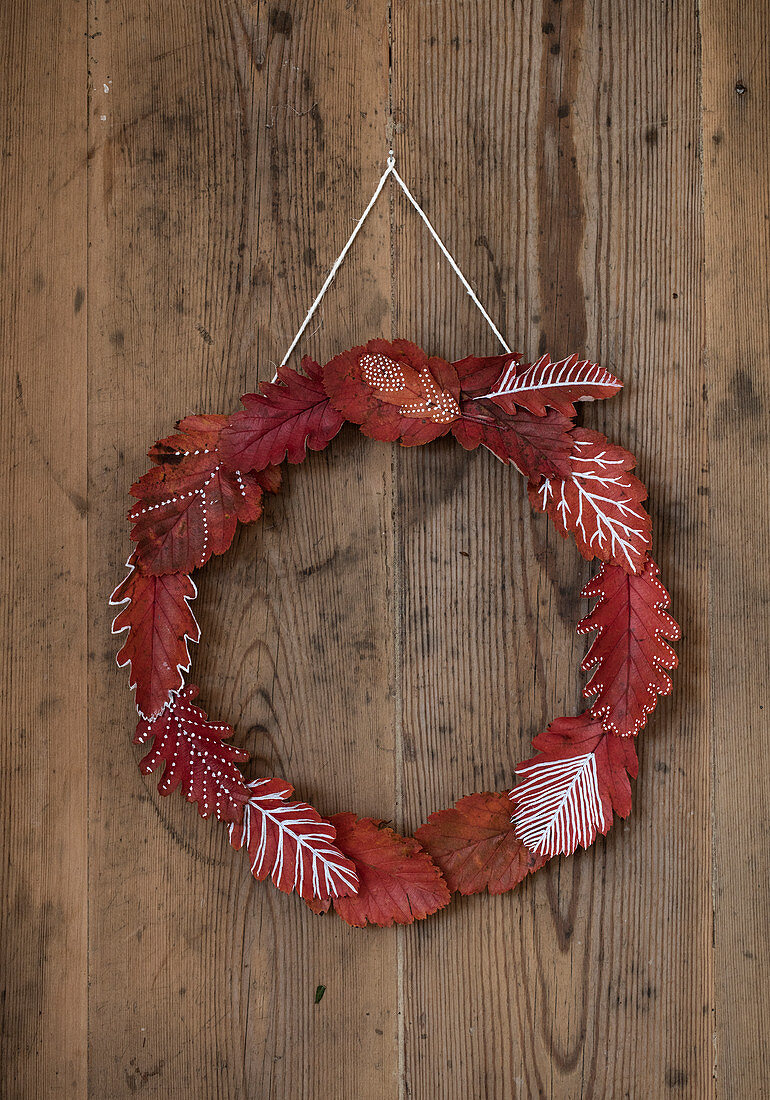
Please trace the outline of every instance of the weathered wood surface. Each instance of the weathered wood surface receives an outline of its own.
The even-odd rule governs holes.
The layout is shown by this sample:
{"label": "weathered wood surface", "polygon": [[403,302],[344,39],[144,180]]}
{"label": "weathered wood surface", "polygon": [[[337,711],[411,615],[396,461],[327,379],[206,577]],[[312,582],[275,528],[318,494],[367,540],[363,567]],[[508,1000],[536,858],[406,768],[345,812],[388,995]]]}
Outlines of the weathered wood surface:
{"label": "weathered wood surface", "polygon": [[[243,0],[14,0],[0,10],[3,95],[1,344],[7,405],[0,432],[9,520],[3,527],[3,815],[0,1093],[10,1096],[319,1097],[759,1097],[768,1093],[767,827],[767,501],[768,318],[769,16],[762,2],[689,4],[628,0],[405,4],[404,0],[268,4]],[[137,774],[125,677],[115,670],[107,597],[127,556],[126,493],[151,442],[188,411],[225,411],[275,367],[376,182],[391,142],[405,177],[511,342],[527,353],[585,351],[625,379],[623,395],[583,417],[635,451],[651,497],[656,553],[685,633],[675,691],[641,737],[635,813],[590,851],[551,865],[511,896],[465,899],[415,928],[360,932],[253,881],[220,830]],[[410,452],[370,443],[348,428],[328,451],[289,471],[263,522],[201,576],[195,677],[211,713],[228,716],[264,771],[286,775],[322,812],[351,807],[409,830],[465,792],[506,786],[533,733],[579,698],[578,590],[589,569],[529,508],[521,481],[487,454],[466,454],[446,441]],[[327,298],[302,349],[321,358],[372,335],[407,335],[445,356],[495,350],[493,338],[401,195],[385,194]]]}

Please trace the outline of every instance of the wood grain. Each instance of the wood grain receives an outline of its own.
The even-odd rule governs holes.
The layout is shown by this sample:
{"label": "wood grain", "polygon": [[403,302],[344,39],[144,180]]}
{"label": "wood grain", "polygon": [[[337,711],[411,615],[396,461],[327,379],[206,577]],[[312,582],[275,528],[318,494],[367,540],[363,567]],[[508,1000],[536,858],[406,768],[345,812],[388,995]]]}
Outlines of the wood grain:
{"label": "wood grain", "polygon": [[[530,357],[548,348],[558,357],[573,349],[609,365],[626,383],[622,398],[583,417],[640,455],[642,477],[650,487],[657,554],[687,638],[673,706],[662,706],[640,742],[641,772],[634,817],[591,853],[546,869],[517,896],[469,901],[405,940],[406,1092],[423,1097],[446,1074],[445,1096],[659,1096],[674,1088],[699,1097],[710,1089],[710,857],[703,826],[709,819],[709,746],[699,733],[707,723],[707,653],[698,636],[706,605],[701,539],[706,499],[698,494],[704,461],[698,26],[692,14],[636,5],[562,3],[505,10],[495,3],[455,8],[437,31],[432,10],[403,10],[394,27],[394,112],[405,128],[403,157],[436,223],[452,227],[452,245],[515,341]],[[405,817],[407,826],[470,790],[504,787],[533,734],[578,704],[583,643],[574,636],[585,564],[530,511],[523,484],[486,454],[460,455],[449,445],[402,455],[400,483],[406,578],[404,724]],[[396,290],[403,312],[438,353],[460,355],[491,341],[447,273],[425,248],[421,270],[404,263]],[[688,807],[674,834],[654,829]],[[404,252],[421,248],[410,226]],[[608,1035],[622,1056],[606,1058]],[[518,142],[511,143],[510,117],[517,117]],[[494,75],[479,59],[495,53]],[[675,78],[678,102],[666,101]],[[458,152],[440,172],[448,148]]]}
{"label": "wood grain", "polygon": [[[376,179],[387,85],[387,38],[383,3],[370,3],[322,17],[319,4],[242,7],[178,3],[159,21],[155,4],[96,4],[92,27],[102,89],[92,100],[92,302],[90,335],[93,359],[92,491],[102,523],[91,528],[91,598],[105,662],[113,651],[104,599],[125,551],[124,500],[127,486],[143,468],[147,441],[166,431],[178,415],[194,409],[228,411],[259,376],[268,379]],[[388,1096],[396,1067],[397,976],[394,935],[358,938],[338,920],[315,918],[299,900],[255,887],[243,858],[226,853],[224,830],[197,821],[180,799],[160,804],[151,779],[138,783],[127,739],[108,736],[94,744],[92,859],[102,872],[91,903],[92,1016],[91,1088],[96,1095],[116,1095],[126,1088],[235,1097],[319,1095],[330,1081],[340,1094]],[[227,560],[215,564],[201,586],[198,608],[204,640],[194,673],[210,712],[235,721],[255,759],[256,774],[286,775],[323,812],[349,806],[372,813],[394,785],[395,763],[391,701],[393,621],[390,447],[371,448],[352,430],[328,454],[312,457],[300,473],[291,469],[259,529],[243,531]],[[388,207],[382,209],[322,312],[323,327],[304,347],[324,358],[387,324],[389,308]],[[116,703],[114,678],[97,672],[92,682],[94,722],[99,729],[131,728],[130,699]],[[363,68],[360,83],[349,80],[353,55]],[[370,1082],[373,1065],[383,1070],[380,1085]],[[313,1004],[318,984],[327,986],[323,1002]],[[125,1020],[116,1042],[114,1020]]]}
{"label": "wood grain", "polygon": [[5,114],[0,161],[0,266],[3,287],[0,326],[4,403],[0,423],[3,517],[0,547],[1,563],[2,736],[0,743],[0,811],[4,841],[0,869],[0,1090],[4,1096],[80,1096],[85,1092],[87,1031],[87,788],[88,784],[86,558],[86,89],[85,12],[79,3],[43,0],[0,7],[0,100]]}
{"label": "wood grain", "polygon": [[703,54],[704,76],[703,145],[706,228],[707,380],[709,400],[711,685],[714,792],[714,892],[715,1048],[717,1081],[723,1096],[763,1095],[770,1091],[770,1065],[766,1021],[770,1004],[770,970],[767,947],[770,894],[766,870],[768,817],[768,678],[770,646],[770,583],[763,550],[770,524],[766,476],[770,406],[770,320],[768,165],[770,154],[770,13],[765,6],[710,2],[704,9]]}
{"label": "wood grain", "polygon": [[[770,527],[761,474],[767,463],[768,14],[762,4],[587,0],[407,4],[405,0],[167,0],[17,0],[0,10],[3,105],[0,332],[7,411],[0,421],[4,489],[12,520],[3,525],[3,858],[0,864],[0,1092],[3,1096],[369,1098],[763,1097],[770,1089],[768,1053],[766,774],[767,583],[762,546]],[[402,173],[508,339],[526,354],[585,352],[625,380],[618,399],[583,411],[583,420],[636,452],[650,495],[656,554],[685,632],[675,690],[641,736],[635,812],[590,851],[550,865],[510,896],[465,898],[414,928],[360,932],[253,881],[221,829],[138,774],[124,674],[116,672],[107,598],[127,557],[127,487],[145,469],[145,449],[189,411],[227,411],[275,367],[375,185],[392,142]],[[530,507],[517,472],[444,441],[408,452],[369,442],[347,427],[329,450],[290,470],[263,520],[201,575],[194,677],[210,715],[234,722],[260,773],[286,776],[324,813],[351,808],[411,831],[433,811],[474,790],[505,789],[534,732],[580,704],[579,588],[591,571]],[[319,359],[374,335],[405,335],[443,356],[496,351],[494,338],[400,193],[384,194],[302,344]]]}

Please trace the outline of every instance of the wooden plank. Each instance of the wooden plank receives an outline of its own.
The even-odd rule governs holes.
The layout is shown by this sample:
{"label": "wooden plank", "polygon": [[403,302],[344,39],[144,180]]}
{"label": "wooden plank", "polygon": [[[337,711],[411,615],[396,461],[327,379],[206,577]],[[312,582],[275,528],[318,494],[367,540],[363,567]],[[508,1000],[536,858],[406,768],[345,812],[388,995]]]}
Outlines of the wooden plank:
{"label": "wooden plank", "polygon": [[86,65],[84,5],[68,0],[4,4],[0,9],[0,94],[4,115],[0,180],[0,270],[3,280],[0,326],[4,412],[0,419],[1,491],[6,510],[0,538],[2,570],[2,729],[0,764],[3,849],[0,870],[0,1094],[11,1097],[80,1096],[85,1091],[87,979],[86,946],[87,627],[85,610],[86,454]]}
{"label": "wooden plank", "polygon": [[[250,878],[245,860],[226,849],[222,827],[200,822],[181,798],[159,799],[152,779],[140,779],[130,743],[132,709],[123,674],[116,674],[105,599],[127,554],[126,491],[145,466],[144,451],[178,416],[194,410],[228,411],[259,376],[268,379],[376,182],[382,164],[388,56],[384,0],[349,5],[186,2],[94,3],[91,29],[96,78],[91,110],[91,452],[93,519],[90,531],[90,609],[96,655],[92,679],[91,862],[97,870],[91,893],[91,1092],[95,1095],[229,1096],[392,1096],[396,1081],[398,1016],[395,934],[363,935]],[[206,568],[197,608],[204,636],[193,674],[211,714],[232,720],[255,757],[253,774],[284,774],[322,811],[382,812],[392,799],[395,771],[391,693],[393,620],[390,447],[375,447],[350,430],[330,450],[286,474],[286,492],[271,503],[258,531],[243,531],[226,559]],[[390,325],[389,207],[382,206],[322,308],[323,329],[304,340],[304,349],[324,357]],[[327,986],[321,1003],[313,1004],[317,985]]]}
{"label": "wooden plank", "polygon": [[[712,1084],[708,712],[705,638],[704,483],[701,173],[699,163],[699,44],[696,17],[683,7],[637,2],[509,4],[491,1],[475,5],[393,5],[393,108],[401,168],[449,246],[517,347],[528,353],[583,351],[619,373],[626,392],[607,408],[588,408],[583,421],[636,450],[651,497],[656,552],[686,636],[674,700],[663,704],[640,740],[641,772],[633,817],[590,852],[551,865],[514,896],[466,900],[403,936],[404,1095],[449,1097],[709,1094]],[[403,796],[397,823],[409,828],[466,792],[506,787],[534,732],[579,704],[581,642],[573,636],[585,568],[574,551],[531,515],[522,483],[485,453],[467,456],[446,443],[399,456],[404,635],[401,668]],[[495,343],[412,216],[397,209],[395,324],[442,355],[492,351]]]}
{"label": "wooden plank", "polygon": [[770,1092],[770,1065],[766,1023],[770,1006],[770,969],[766,947],[770,901],[766,823],[770,809],[767,778],[770,762],[767,739],[768,671],[770,664],[769,588],[765,549],[770,529],[767,493],[770,326],[768,269],[768,166],[770,162],[770,88],[768,84],[770,12],[759,0],[738,5],[712,0],[702,7],[703,57],[703,137],[706,227],[706,302],[708,365],[711,563],[710,581],[714,793],[716,1054],[717,1094],[727,1097],[764,1096]]}

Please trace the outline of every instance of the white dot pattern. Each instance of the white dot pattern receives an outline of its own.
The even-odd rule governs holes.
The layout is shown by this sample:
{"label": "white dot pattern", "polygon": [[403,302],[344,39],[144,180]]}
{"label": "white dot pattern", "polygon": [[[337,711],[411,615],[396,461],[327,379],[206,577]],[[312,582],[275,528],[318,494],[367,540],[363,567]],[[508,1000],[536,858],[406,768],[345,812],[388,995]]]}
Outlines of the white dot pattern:
{"label": "white dot pattern", "polygon": [[[399,411],[403,417],[426,419],[439,423],[450,423],[459,418],[460,414],[459,405],[451,393],[439,389],[427,368],[419,371],[419,377],[425,396],[422,401],[411,402],[401,405]],[[406,388],[406,378],[399,363],[380,353],[366,353],[361,358],[362,376],[365,382],[385,398],[399,395]]]}
{"label": "white dot pattern", "polygon": [[242,776],[234,761],[246,759],[246,754],[234,746],[222,743],[232,735],[232,728],[226,724],[208,722],[202,709],[188,703],[195,689],[188,687],[173,697],[168,707],[159,717],[145,725],[139,740],[154,736],[153,748],[142,762],[142,769],[147,775],[165,762],[165,768],[158,787],[161,794],[170,794],[178,785],[187,801],[197,802],[201,816],[208,817],[213,812],[220,818],[231,821],[234,806],[243,801],[233,797],[244,789]]}

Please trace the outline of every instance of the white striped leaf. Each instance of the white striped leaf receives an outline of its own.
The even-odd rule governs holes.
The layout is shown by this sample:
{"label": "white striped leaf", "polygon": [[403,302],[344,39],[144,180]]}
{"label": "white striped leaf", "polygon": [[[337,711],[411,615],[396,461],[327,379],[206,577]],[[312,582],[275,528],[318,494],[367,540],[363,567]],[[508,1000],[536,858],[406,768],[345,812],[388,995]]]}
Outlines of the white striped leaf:
{"label": "white striped leaf", "polygon": [[514,362],[506,369],[493,390],[483,396],[492,400],[508,413],[513,414],[517,406],[528,410],[536,415],[545,415],[547,405],[566,416],[575,417],[574,401],[610,398],[622,388],[622,383],[603,367],[589,361],[582,361],[574,354],[553,364],[546,353],[536,363],[521,370]]}
{"label": "white striped leaf", "polygon": [[246,784],[252,794],[244,807],[243,819],[230,826],[230,843],[236,850],[245,847],[250,855],[252,873],[258,881],[269,877],[280,890],[289,893],[295,890],[306,902],[315,899],[326,900],[358,893],[358,879],[354,865],[334,844],[335,828],[306,803],[287,801],[293,792],[293,787],[281,779],[265,778]]}
{"label": "white striped leaf", "polygon": [[608,825],[599,789],[595,752],[591,752],[568,758],[539,760],[517,769],[517,774],[524,777],[511,793],[517,835],[526,848],[538,855],[550,857],[558,854],[571,855],[579,845],[585,848],[592,844],[598,832],[606,832]]}

